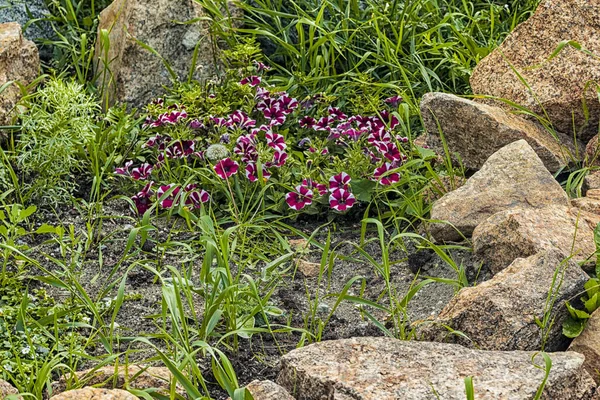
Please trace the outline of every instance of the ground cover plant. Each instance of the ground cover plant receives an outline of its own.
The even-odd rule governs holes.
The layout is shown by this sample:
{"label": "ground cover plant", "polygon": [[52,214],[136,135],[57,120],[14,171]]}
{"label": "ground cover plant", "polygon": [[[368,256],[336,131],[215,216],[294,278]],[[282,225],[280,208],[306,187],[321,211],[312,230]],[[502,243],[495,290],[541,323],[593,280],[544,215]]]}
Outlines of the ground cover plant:
{"label": "ground cover plant", "polygon": [[[538,1],[464,1],[460,0],[366,1],[257,0],[236,2],[244,12],[241,22],[226,11],[221,1],[195,0],[205,9],[212,33],[224,47],[219,76],[213,80],[172,82],[163,95],[140,110],[103,104],[102,88],[95,88],[93,63],[98,14],[109,2],[58,0],[48,2],[56,40],[39,42],[52,50],[39,85],[21,100],[17,126],[2,143],[0,241],[3,266],[0,276],[0,378],[38,399],[53,393],[53,382],[63,377],[67,389],[85,386],[86,380],[71,374],[82,369],[144,364],[166,367],[175,381],[162,389],[127,387],[134,395],[145,398],[249,399],[243,387],[255,378],[274,378],[278,359],[292,349],[327,339],[383,335],[405,340],[414,339],[419,323],[459,291],[486,278],[481,264],[472,258],[470,245],[438,245],[427,237],[427,223],[432,202],[455,187],[466,172],[444,152],[436,152],[417,140],[423,129],[417,105],[425,92],[439,90],[469,95],[468,79],[474,66],[536,8]],[[583,328],[583,321],[597,306],[596,277],[586,287],[585,312],[573,307],[564,332],[574,337]],[[584,178],[579,171],[564,179],[575,195]],[[473,380],[465,379],[467,393],[473,393]]]}

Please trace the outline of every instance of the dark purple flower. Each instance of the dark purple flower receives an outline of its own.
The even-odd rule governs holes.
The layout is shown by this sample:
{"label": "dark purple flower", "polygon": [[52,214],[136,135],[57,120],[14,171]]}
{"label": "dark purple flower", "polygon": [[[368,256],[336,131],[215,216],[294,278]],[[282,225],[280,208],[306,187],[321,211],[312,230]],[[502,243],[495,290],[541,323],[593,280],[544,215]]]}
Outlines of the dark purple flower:
{"label": "dark purple flower", "polygon": [[270,93],[267,88],[257,87],[255,97],[256,99],[265,100],[270,98]]}
{"label": "dark purple flower", "polygon": [[251,76],[249,77],[243,78],[240,82],[241,85],[249,85],[252,87],[254,87],[259,86],[262,80],[262,78],[258,76]]}
{"label": "dark purple flower", "polygon": [[162,124],[169,124],[174,125],[178,123],[182,120],[187,118],[188,116],[186,111],[185,110],[181,110],[179,111],[172,111],[168,113],[165,113],[159,116],[159,119]]}
{"label": "dark purple flower", "polygon": [[328,116],[327,116],[320,118],[317,122],[313,127],[314,130],[319,131],[327,131],[331,130],[330,124],[334,122],[335,121],[332,117]]}
{"label": "dark purple flower", "polygon": [[[246,165],[245,172],[247,179],[251,182],[255,182],[259,179],[256,163],[252,162],[251,162]],[[262,176],[264,180],[268,180],[269,179],[271,175],[264,165],[262,167]]]}
{"label": "dark purple flower", "polygon": [[196,209],[201,208],[202,204],[207,202],[211,199],[209,193],[204,190],[193,190],[188,193],[185,204],[192,207]]}
{"label": "dark purple flower", "polygon": [[239,164],[229,158],[221,160],[214,166],[214,170],[221,179],[227,179],[233,175],[236,174],[239,168]]}
{"label": "dark purple flower", "polygon": [[327,193],[327,186],[323,184],[321,184],[310,179],[303,179],[302,184],[305,187],[312,190],[313,189],[317,190],[318,194],[322,196]]}
{"label": "dark purple flower", "polygon": [[409,142],[409,138],[407,137],[403,137],[399,135],[397,135],[396,138],[399,142],[403,143],[407,143]]}
{"label": "dark purple flower", "polygon": [[[160,202],[160,206],[165,209],[169,209],[172,208],[179,193],[182,187],[176,185],[176,184],[172,183],[172,184],[160,186],[157,192],[157,198]],[[165,197],[164,196],[169,190],[173,189],[173,191]]]}
{"label": "dark purple flower", "polygon": [[392,129],[399,125],[399,119],[395,115],[391,114],[387,110],[383,110],[380,114],[382,119],[385,124],[388,124],[389,128]]}
{"label": "dark purple flower", "polygon": [[396,96],[390,97],[384,100],[385,103],[390,105],[393,107],[398,107],[398,106],[403,100],[403,98],[401,96],[397,95]]}
{"label": "dark purple flower", "polygon": [[153,194],[153,192],[151,189],[153,185],[153,182],[148,182],[142,190],[132,197],[134,203],[139,214],[144,214],[150,207],[152,203],[150,199]]}
{"label": "dark purple flower", "polygon": [[343,212],[352,207],[356,201],[354,195],[347,190],[343,189],[337,189],[332,191],[329,198],[329,203],[331,208],[339,212]]}
{"label": "dark purple flower", "polygon": [[229,117],[227,122],[230,127],[234,126],[240,128],[251,128],[256,125],[256,121],[251,119],[243,112],[239,110],[235,110]]}
{"label": "dark purple flower", "polygon": [[339,108],[330,106],[328,110],[329,115],[335,120],[342,121],[346,120],[348,118],[347,115],[342,112]]}
{"label": "dark purple flower", "polygon": [[392,137],[390,133],[382,129],[378,130],[376,130],[371,132],[368,137],[367,140],[369,144],[376,146],[378,142],[390,142],[392,141]]}
{"label": "dark purple flower", "polygon": [[268,124],[272,126],[281,125],[285,122],[286,118],[285,113],[280,109],[276,107],[271,107],[263,111],[263,113],[265,118],[270,121]]}
{"label": "dark purple flower", "polygon": [[222,117],[211,117],[211,120],[215,126],[220,127],[230,127],[233,125],[228,120]]}
{"label": "dark purple flower", "polygon": [[347,173],[343,172],[342,172],[337,175],[332,176],[329,180],[329,190],[332,191],[336,190],[341,189],[347,190],[349,184],[351,180],[351,178]]}
{"label": "dark purple flower", "polygon": [[307,128],[309,129],[314,127],[316,123],[316,121],[313,117],[307,116],[303,116],[299,121],[299,126],[303,128]]}
{"label": "dark purple flower", "polygon": [[277,99],[275,103],[283,112],[285,115],[292,113],[299,105],[299,101],[298,103],[297,99],[291,97],[286,93],[281,96]]}
{"label": "dark purple flower", "polygon": [[373,174],[373,178],[378,181],[383,185],[390,185],[399,182],[400,178],[400,174],[397,172],[388,173],[394,169],[393,164],[386,162],[381,166],[376,169]]}
{"label": "dark purple flower", "polygon": [[131,173],[131,177],[135,180],[143,180],[147,179],[150,175],[153,169],[153,166],[148,163],[144,163],[139,167],[132,169]]}
{"label": "dark purple flower", "polygon": [[268,71],[272,68],[271,67],[261,62],[255,60],[254,62],[253,62],[256,67],[258,72]]}
{"label": "dark purple flower", "polygon": [[277,150],[281,151],[285,150],[287,146],[285,142],[284,136],[280,134],[274,133],[270,131],[265,134],[266,141],[268,146]]}
{"label": "dark purple flower", "polygon": [[220,143],[225,144],[229,144],[230,142],[230,135],[228,134],[222,134],[219,140]]}
{"label": "dark purple flower", "polygon": [[281,167],[285,164],[288,157],[288,155],[285,151],[275,150],[272,164],[270,165],[277,167]]}
{"label": "dark purple flower", "polygon": [[376,142],[375,145],[379,152],[386,158],[392,162],[397,162],[402,161],[403,157],[398,147],[395,143],[391,142]]}
{"label": "dark purple flower", "polygon": [[205,125],[200,121],[197,119],[193,119],[195,120],[190,121],[189,126],[191,129],[196,130],[201,129],[205,129]]}
{"label": "dark purple flower", "polygon": [[127,161],[123,167],[117,167],[115,170],[115,174],[125,176],[130,176],[130,169],[133,164],[133,161]]}
{"label": "dark purple flower", "polygon": [[301,210],[306,206],[312,204],[313,194],[312,190],[300,185],[295,188],[296,192],[290,192],[286,194],[286,201],[289,207],[297,211]]}
{"label": "dark purple flower", "polygon": [[304,147],[309,144],[310,144],[311,141],[310,138],[306,137],[302,139],[298,142],[298,147]]}

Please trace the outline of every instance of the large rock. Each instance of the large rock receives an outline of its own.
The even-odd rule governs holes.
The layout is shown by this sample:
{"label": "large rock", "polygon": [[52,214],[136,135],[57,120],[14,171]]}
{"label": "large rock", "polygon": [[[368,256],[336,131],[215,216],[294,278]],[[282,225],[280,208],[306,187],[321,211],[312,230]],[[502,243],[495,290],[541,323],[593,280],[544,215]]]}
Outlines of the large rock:
{"label": "large rock", "polygon": [[[577,130],[582,140],[587,141],[597,132],[600,113],[600,105],[594,83],[600,83],[600,63],[595,55],[600,54],[600,3],[596,0],[546,0],[541,3],[533,16],[514,30],[499,47],[477,65],[471,77],[471,85],[474,93],[507,99],[523,106],[542,116],[546,113],[557,130],[566,133],[573,133],[573,116]],[[557,56],[550,60],[551,55],[557,50],[561,42],[573,40],[594,55],[590,55],[569,46],[563,48]],[[590,119],[586,126],[582,99],[585,99]],[[509,64],[519,72],[531,89],[524,85]]]}
{"label": "large rock", "polygon": [[[122,389],[126,387],[142,390],[147,389],[157,389],[158,392],[164,395],[169,395],[170,391],[170,384],[173,379],[169,370],[164,367],[149,367],[133,365],[127,367],[121,366],[117,369],[113,366],[109,366],[96,369],[90,369],[76,372],[75,376],[69,377],[88,386],[108,388]],[[67,377],[63,376],[60,380],[53,383],[53,392],[56,394],[63,392],[66,388]],[[176,392],[183,396],[186,394],[185,389],[178,384],[176,387]]]}
{"label": "large rock", "polygon": [[595,380],[600,385],[600,309],[594,312],[588,320],[584,329],[580,336],[574,339],[568,350],[583,354],[585,358],[584,366],[589,373]]}
{"label": "large rock", "polygon": [[35,23],[29,24],[24,33],[25,37],[30,40],[41,39],[52,39],[55,35],[51,25],[48,19],[50,12],[44,0],[0,0],[0,23],[16,22],[24,27],[30,20],[35,19]]}
{"label": "large rock", "polygon": [[600,171],[596,171],[589,174],[584,177],[584,181],[582,186],[582,190],[583,194],[587,196],[588,191],[593,190],[600,190]]}
{"label": "large rock", "polygon": [[[188,24],[178,24],[174,21],[190,21],[205,16],[199,3],[193,0],[116,0],[101,13],[99,19],[99,35],[103,29],[109,30],[110,46],[106,57],[101,39],[97,41],[96,54],[97,58],[98,87],[108,89],[111,102],[123,102],[135,107],[142,107],[153,99],[163,94],[163,86],[171,83],[172,78],[160,57],[167,61],[180,80],[186,79],[192,67],[195,47],[200,43],[194,74],[195,79],[209,78],[215,74],[215,47],[210,35],[208,22],[204,21]],[[136,39],[154,49],[161,57],[157,56],[136,42]],[[110,61],[109,71],[105,71],[103,59]]]}
{"label": "large rock", "polygon": [[595,167],[600,166],[600,154],[598,150],[598,145],[599,135],[595,135],[587,144],[585,150],[585,165],[590,167],[595,166]]}
{"label": "large rock", "polygon": [[[594,218],[575,208],[556,206],[550,206],[542,209],[522,208],[512,209],[495,214],[477,227],[473,233],[473,247],[476,258],[485,263],[492,273],[498,273],[512,263],[515,259],[528,257],[542,251],[556,248],[562,251],[565,256],[572,256],[573,260],[580,262],[587,261],[595,252],[594,233],[593,235]],[[589,261],[586,266],[593,265],[593,260]]]}
{"label": "large rock", "polygon": [[124,390],[116,389],[106,389],[88,387],[80,389],[67,391],[63,393],[51,397],[50,400],[137,400],[137,397]]}
{"label": "large rock", "polygon": [[[38,77],[40,66],[39,54],[34,43],[23,38],[21,27],[18,23],[10,23],[0,24],[0,87],[8,82],[13,81],[19,82],[24,85],[29,85],[32,81]],[[17,85],[13,84],[6,88],[0,95],[0,126],[7,125],[11,125],[15,114],[15,107],[18,101],[21,97],[21,91]]]}
{"label": "large rock", "polygon": [[[421,331],[422,339],[432,341],[447,341],[488,350],[540,350],[544,341],[546,351],[565,350],[568,344],[567,340],[562,334],[562,322],[570,315],[563,302],[580,296],[589,277],[574,261],[563,262],[566,257],[558,250],[554,249],[524,259],[518,258],[507,268],[489,280],[474,287],[463,288],[432,322],[426,323]],[[545,315],[551,323],[543,331],[536,323],[536,319],[543,322]],[[552,287],[554,300],[551,308],[547,305],[548,293]],[[468,339],[460,335],[450,334],[448,328],[465,334]],[[562,279],[554,281],[557,268]]]}
{"label": "large rock", "polygon": [[[531,360],[535,353],[518,351],[512,352],[482,351],[470,349],[454,344],[402,341],[384,337],[364,337],[318,343],[294,350],[282,357],[278,383],[285,387],[297,400],[338,400],[367,399],[390,400],[396,399],[411,400],[429,400],[434,399],[465,400],[465,377],[473,376],[476,400],[531,400],[544,378],[544,370],[534,366]],[[590,400],[595,388],[594,381],[583,368],[584,357],[576,353],[549,353],[553,365],[541,399]],[[545,365],[539,353],[535,358],[536,364]]]}
{"label": "large rock", "polygon": [[1,379],[0,380],[0,399],[4,399],[6,396],[18,394],[18,390],[15,388],[9,383]]}
{"label": "large rock", "polygon": [[473,175],[463,186],[445,195],[433,204],[431,212],[431,219],[445,221],[451,223],[435,223],[430,226],[430,231],[434,238],[447,241],[458,240],[462,237],[457,231],[468,237],[479,224],[498,212],[517,207],[540,208],[550,205],[569,205],[568,196],[559,184],[544,166],[541,160],[525,140],[519,140],[504,147],[492,155],[478,172]]}
{"label": "large rock", "polygon": [[[254,400],[295,400],[284,388],[273,382],[268,380],[262,381],[254,380],[245,387],[251,394]],[[231,398],[227,399],[231,400]]]}
{"label": "large rock", "polygon": [[450,94],[438,93],[428,93],[423,98],[421,104],[421,112],[425,128],[429,135],[428,144],[442,154],[444,150],[440,136],[440,129],[444,136],[451,155],[458,154],[463,164],[470,169],[479,169],[491,155],[503,147],[515,141],[522,139],[526,140],[542,160],[547,169],[554,172],[569,164],[571,156],[575,154],[572,138],[558,133],[556,138],[538,124],[508,113],[500,108],[482,104]]}

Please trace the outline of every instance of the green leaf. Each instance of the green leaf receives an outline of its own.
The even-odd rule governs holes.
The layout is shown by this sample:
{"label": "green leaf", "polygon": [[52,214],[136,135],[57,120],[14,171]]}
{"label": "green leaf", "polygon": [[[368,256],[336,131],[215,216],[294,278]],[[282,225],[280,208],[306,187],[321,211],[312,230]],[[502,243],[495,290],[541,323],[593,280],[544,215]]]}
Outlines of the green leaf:
{"label": "green leaf", "polygon": [[588,319],[590,318],[590,314],[582,310],[574,309],[576,308],[572,307],[568,301],[564,302],[572,318],[579,319]]}
{"label": "green leaf", "polygon": [[600,292],[600,280],[597,278],[592,278],[587,281],[584,286],[585,289],[588,297],[589,298],[593,297],[596,294]]}
{"label": "green leaf", "polygon": [[47,224],[43,224],[43,225],[39,227],[36,231],[37,234],[43,234],[52,233],[56,233],[56,228],[52,226]]}
{"label": "green leaf", "polygon": [[371,201],[371,197],[374,190],[377,184],[377,183],[371,180],[367,179],[360,179],[356,180],[352,180],[351,183],[352,191],[356,198],[360,201],[367,202]]}
{"label": "green leaf", "polygon": [[584,305],[588,313],[592,313],[597,309],[599,305],[598,303],[600,299],[598,293],[595,293],[589,300],[585,301]]}
{"label": "green leaf", "polygon": [[576,319],[569,317],[563,323],[563,330],[562,328],[563,335],[569,338],[575,338],[579,336],[582,332],[585,326],[585,320]]}

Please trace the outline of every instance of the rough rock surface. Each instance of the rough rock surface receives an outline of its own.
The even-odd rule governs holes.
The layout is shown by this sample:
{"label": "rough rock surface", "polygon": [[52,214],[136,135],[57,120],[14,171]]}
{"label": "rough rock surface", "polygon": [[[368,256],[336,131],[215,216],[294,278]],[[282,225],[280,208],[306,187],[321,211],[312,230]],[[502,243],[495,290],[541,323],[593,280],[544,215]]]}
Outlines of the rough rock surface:
{"label": "rough rock surface", "polygon": [[251,394],[255,400],[295,400],[284,388],[273,382],[268,380],[263,381],[255,380],[250,382],[246,387]]}
{"label": "rough rock surface", "polygon": [[51,25],[48,21],[41,21],[41,19],[47,18],[50,13],[44,0],[0,0],[0,23],[15,22],[19,23],[21,26],[25,26],[30,19],[37,19],[37,22],[29,25],[23,34],[28,40],[41,39],[52,39],[55,35]]}
{"label": "rough rock surface", "polygon": [[600,166],[600,154],[598,151],[598,143],[599,135],[595,135],[588,143],[585,150],[586,162],[586,166]]}
{"label": "rough rock surface", "polygon": [[[470,347],[474,346],[486,350],[538,350],[542,348],[543,335],[547,335],[545,351],[565,350],[568,344],[567,339],[562,334],[562,323],[569,314],[563,302],[580,296],[589,277],[574,261],[564,262],[565,257],[561,251],[553,249],[524,259],[518,258],[508,267],[489,280],[474,287],[463,288],[431,323],[423,324],[421,331],[422,339],[430,341],[454,342]],[[544,333],[536,323],[536,318],[541,321],[547,311],[554,322]],[[552,309],[547,310],[547,294],[552,287],[555,298]],[[563,275],[562,281],[552,282],[558,267]],[[466,335],[469,339],[449,333],[447,326]]]}
{"label": "rough rock surface", "polygon": [[504,147],[492,155],[478,172],[473,175],[463,186],[445,195],[433,204],[430,219],[446,221],[451,224],[435,223],[430,226],[430,231],[435,239],[445,241],[460,240],[461,236],[456,229],[468,237],[479,224],[498,212],[517,207],[540,208],[550,205],[569,205],[568,196],[559,184],[544,166],[541,160],[525,140],[519,140]]}
{"label": "rough rock surface", "polygon": [[6,396],[18,394],[18,390],[12,386],[12,385],[5,381],[1,379],[0,380],[0,399],[4,399]]}
{"label": "rough rock surface", "polygon": [[[84,383],[85,385],[90,386],[121,389],[125,387],[126,383],[129,387],[142,390],[152,388],[156,389],[161,393],[167,395],[170,393],[170,384],[172,376],[169,370],[164,367],[142,367],[134,365],[127,366],[129,367],[122,366],[116,371],[112,366],[86,370],[76,372],[76,380]],[[60,380],[53,383],[53,391],[57,394],[65,390],[66,377],[61,377]],[[183,387],[177,386],[176,391],[183,396],[186,393]],[[135,376],[135,380],[131,379]]]}
{"label": "rough rock surface", "polygon": [[[103,29],[109,30],[110,46],[107,57],[99,39],[96,50],[97,57],[98,87],[108,86],[111,101],[123,102],[135,107],[141,107],[164,92],[162,86],[170,84],[171,76],[161,59],[138,44],[135,39],[144,43],[152,48],[169,63],[180,80],[186,78],[192,66],[195,47],[200,43],[194,78],[203,79],[213,76],[215,72],[215,58],[213,42],[209,34],[207,22],[199,22],[191,24],[177,24],[173,21],[190,21],[204,16],[201,5],[193,0],[116,0],[101,13],[99,19],[99,32]],[[105,72],[103,60],[110,60],[110,73]]]}
{"label": "rough rock surface", "polygon": [[[544,371],[531,364],[532,352],[505,352],[473,350],[455,344],[403,341],[382,337],[364,337],[322,342],[292,351],[282,358],[278,383],[284,387],[298,400],[341,400],[364,399],[391,400],[430,400],[436,398],[447,400],[465,400],[464,377],[473,376],[476,400],[529,400],[533,398],[544,377]],[[594,381],[583,368],[584,357],[576,352],[549,353],[553,363],[548,382],[544,389],[543,399],[580,400],[589,400],[595,389]],[[539,355],[534,361],[543,366],[543,361]]]}
{"label": "rough rock surface", "polygon": [[582,186],[582,191],[584,195],[588,196],[589,195],[587,193],[591,190],[600,190],[600,171],[596,171],[589,174],[584,178],[584,182]]}
{"label": "rough rock surface", "polygon": [[[29,85],[38,75],[40,67],[39,55],[36,47],[34,43],[23,38],[21,27],[18,23],[10,23],[0,24],[0,86],[10,81],[18,81],[25,85]],[[16,104],[21,97],[21,91],[17,85],[11,85],[0,94],[0,126],[5,125],[10,125],[14,116],[14,109]]]}
{"label": "rough rock surface", "polygon": [[556,138],[537,124],[507,112],[500,108],[486,105],[445,93],[427,93],[420,104],[425,128],[429,135],[428,142],[431,147],[443,153],[443,147],[439,136],[440,128],[444,135],[450,153],[459,155],[462,162],[469,169],[479,169],[491,155],[503,147],[520,139],[526,140],[542,160],[544,164],[552,173],[569,164],[571,154],[575,154],[573,140],[565,135],[558,134]]}
{"label": "rough rock surface", "polygon": [[558,206],[551,206],[541,209],[512,209],[495,214],[479,225],[473,233],[473,246],[475,257],[484,262],[492,273],[496,274],[511,264],[515,259],[528,257],[544,250],[556,248],[562,251],[565,256],[573,255],[573,260],[580,262],[586,260],[595,253],[595,246],[592,226],[597,219],[593,216],[588,217],[585,213],[578,209]]}
{"label": "rough rock surface", "polygon": [[124,390],[116,389],[104,389],[88,387],[80,389],[67,391],[63,393],[51,397],[50,400],[137,400],[137,397]]}
{"label": "rough rock surface", "polygon": [[[573,130],[573,117],[582,140],[587,141],[597,132],[600,109],[595,85],[588,82],[600,82],[600,64],[596,58],[569,46],[565,47],[557,56],[549,60],[561,42],[571,40],[578,43],[593,54],[600,54],[600,21],[597,17],[600,13],[600,3],[596,0],[545,0],[539,6],[534,15],[515,29],[496,50],[479,62],[472,75],[470,82],[474,93],[493,96],[510,100],[543,115],[543,108],[558,131],[570,134]],[[590,120],[586,127],[581,129],[585,120],[582,103],[584,97],[590,113]],[[509,63],[517,70],[535,93],[535,97],[516,75]]]}
{"label": "rough rock surface", "polygon": [[588,192],[588,196],[580,198],[572,199],[571,202],[573,206],[581,210],[586,212],[595,214],[600,215],[600,199],[596,198],[594,193],[592,193],[592,197],[589,196],[590,192],[596,192],[593,190]]}
{"label": "rough rock surface", "polygon": [[569,351],[573,351],[584,355],[585,359],[584,366],[595,381],[600,384],[600,310],[596,310],[588,320],[584,329],[580,336],[574,339],[569,348]]}

